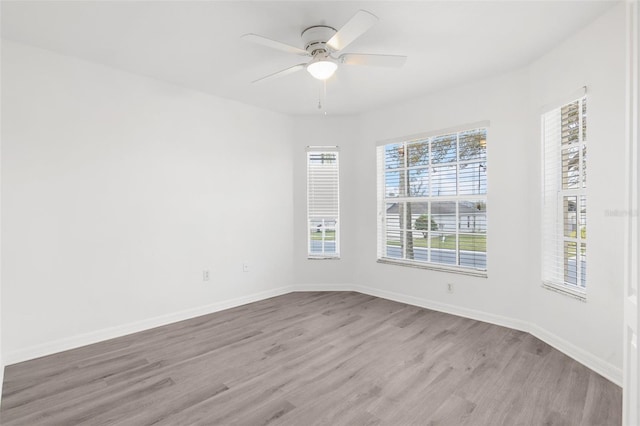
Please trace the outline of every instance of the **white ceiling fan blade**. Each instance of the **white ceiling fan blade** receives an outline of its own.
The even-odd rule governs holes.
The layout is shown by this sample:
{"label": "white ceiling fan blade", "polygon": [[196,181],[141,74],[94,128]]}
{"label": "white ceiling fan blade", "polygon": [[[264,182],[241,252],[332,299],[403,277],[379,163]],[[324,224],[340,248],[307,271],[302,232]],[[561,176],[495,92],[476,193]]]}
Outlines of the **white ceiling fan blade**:
{"label": "white ceiling fan blade", "polygon": [[277,41],[255,34],[244,34],[241,38],[247,41],[262,45],[278,50],[298,55],[307,56],[309,55],[307,51],[294,46],[293,46]]}
{"label": "white ceiling fan blade", "polygon": [[282,77],[289,74],[296,72],[305,68],[307,64],[302,63],[304,64],[298,64],[293,66],[277,72],[253,81],[252,83],[263,82],[272,79]]}
{"label": "white ceiling fan blade", "polygon": [[327,45],[335,51],[340,51],[364,33],[376,23],[378,22],[378,18],[369,12],[363,10],[359,10],[337,33],[333,35],[327,43]]}
{"label": "white ceiling fan blade", "polygon": [[402,67],[406,61],[407,56],[395,55],[367,54],[348,53],[339,56],[339,62],[350,65],[360,65],[386,67]]}

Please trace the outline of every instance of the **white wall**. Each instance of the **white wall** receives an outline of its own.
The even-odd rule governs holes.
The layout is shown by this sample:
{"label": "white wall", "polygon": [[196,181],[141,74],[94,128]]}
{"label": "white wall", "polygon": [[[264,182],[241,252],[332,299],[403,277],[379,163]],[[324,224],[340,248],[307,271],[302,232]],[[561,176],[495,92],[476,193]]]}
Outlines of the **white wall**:
{"label": "white wall", "polygon": [[[9,363],[107,337],[291,290],[293,273],[292,232],[293,203],[292,178],[292,118],[199,93],[160,82],[15,43],[3,41],[2,60],[2,266],[2,315],[4,360]],[[203,269],[211,270],[211,282],[202,282]],[[242,261],[249,261],[250,272],[242,273]]]}
{"label": "white wall", "polygon": [[[318,115],[309,117],[295,117],[293,150],[294,172],[293,178],[294,190],[294,270],[294,281],[299,289],[340,289],[347,288],[354,283],[355,262],[359,254],[356,244],[355,234],[357,226],[355,199],[355,169],[358,156],[355,149],[359,135],[358,118],[354,116],[345,116],[335,117]],[[307,258],[307,197],[306,187],[307,183],[306,146],[338,146],[340,150],[339,158],[340,176],[340,197],[341,255],[340,259],[322,260],[311,260]]]}
{"label": "white wall", "polygon": [[[588,149],[587,206],[588,212],[587,265],[588,301],[584,303],[548,291],[540,287],[541,277],[541,260],[537,250],[531,264],[528,284],[531,289],[531,322],[541,329],[540,334],[549,333],[584,352],[583,356],[591,357],[600,362],[602,369],[612,369],[611,374],[619,375],[622,367],[624,229],[625,217],[608,215],[607,211],[624,210],[625,206],[625,25],[625,9],[622,3],[530,66],[531,127],[533,131],[526,150],[529,157],[529,190],[533,193],[540,193],[540,164],[539,117],[542,108],[572,94],[582,86],[588,86]],[[538,197],[530,197],[531,227],[540,230],[540,201]]]}

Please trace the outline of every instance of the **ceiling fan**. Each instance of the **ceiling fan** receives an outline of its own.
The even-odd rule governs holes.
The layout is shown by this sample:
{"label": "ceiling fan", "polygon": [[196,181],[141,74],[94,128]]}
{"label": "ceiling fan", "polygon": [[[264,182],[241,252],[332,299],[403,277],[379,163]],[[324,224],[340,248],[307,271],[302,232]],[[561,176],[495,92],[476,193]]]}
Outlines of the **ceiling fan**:
{"label": "ceiling fan", "polygon": [[308,62],[301,63],[253,81],[254,83],[281,77],[305,69],[316,79],[325,80],[332,76],[340,64],[353,65],[363,65],[389,67],[400,67],[406,62],[406,56],[392,55],[345,53],[335,56],[341,51],[372,27],[379,20],[376,16],[369,12],[360,9],[339,31],[332,27],[324,25],[319,25],[308,27],[301,33],[304,49],[254,34],[246,34],[241,37],[248,41],[289,53],[313,58]]}

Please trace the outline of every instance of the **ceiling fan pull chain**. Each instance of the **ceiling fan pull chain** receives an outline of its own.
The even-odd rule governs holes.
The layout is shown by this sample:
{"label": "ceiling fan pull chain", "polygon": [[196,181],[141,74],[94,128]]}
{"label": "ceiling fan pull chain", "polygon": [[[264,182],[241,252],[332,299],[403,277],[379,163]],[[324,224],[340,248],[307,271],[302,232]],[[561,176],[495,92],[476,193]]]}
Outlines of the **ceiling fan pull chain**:
{"label": "ceiling fan pull chain", "polygon": [[[323,105],[322,104],[324,100],[324,102],[326,107],[326,99],[327,89],[326,80],[322,80],[322,86],[320,86],[319,91],[318,109],[322,109]],[[327,114],[325,109],[325,115]]]}

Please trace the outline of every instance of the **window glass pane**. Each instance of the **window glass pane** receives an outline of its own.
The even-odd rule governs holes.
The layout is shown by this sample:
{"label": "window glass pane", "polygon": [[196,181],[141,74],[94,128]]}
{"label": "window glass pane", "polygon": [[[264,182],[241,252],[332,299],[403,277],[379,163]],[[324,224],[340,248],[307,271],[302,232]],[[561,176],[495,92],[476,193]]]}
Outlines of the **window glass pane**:
{"label": "window glass pane", "polygon": [[564,236],[572,238],[576,238],[577,232],[577,196],[563,196],[563,206],[564,228]]}
{"label": "window glass pane", "polygon": [[459,218],[458,223],[459,233],[486,233],[487,228],[486,209],[486,203],[483,201],[460,201],[458,204]]}
{"label": "window glass pane", "polygon": [[402,210],[402,203],[386,203],[386,224],[387,230],[396,231],[400,231],[400,214]]}
{"label": "window glass pane", "polygon": [[581,140],[586,141],[587,139],[587,99],[586,97],[582,99],[582,131],[583,139]]}
{"label": "window glass pane", "polygon": [[310,243],[309,252],[313,254],[320,254],[323,252],[322,241],[322,235],[321,230],[313,229],[313,227],[310,231],[310,240],[309,238]]}
{"label": "window glass pane", "polygon": [[586,181],[587,177],[586,173],[587,169],[587,147],[583,145],[582,152],[582,187],[586,189]]}
{"label": "window glass pane", "polygon": [[402,144],[394,144],[385,146],[385,168],[389,169],[393,169],[397,168],[404,167],[404,148]]}
{"label": "window glass pane", "polygon": [[579,148],[577,147],[567,148],[562,150],[562,183],[563,189],[569,189],[578,188],[580,185],[579,162]]}
{"label": "window glass pane", "polygon": [[411,232],[413,255],[413,259],[418,261],[427,262],[428,260],[428,232],[413,231],[415,232]]}
{"label": "window glass pane", "polygon": [[415,245],[414,237],[414,233],[410,231],[406,231],[405,234],[405,245],[406,243],[405,252],[405,258],[409,260],[411,260],[415,259],[415,250],[414,243]]}
{"label": "window glass pane", "polygon": [[462,195],[486,194],[486,166],[484,162],[468,163],[459,165],[459,194]]}
{"label": "window glass pane", "polygon": [[387,230],[385,238],[386,242],[385,252],[387,257],[398,258],[403,258],[403,232],[399,231],[391,231]]}
{"label": "window glass pane", "polygon": [[426,211],[418,215],[414,218],[413,228],[421,232],[426,239],[428,236],[428,232],[433,231],[438,231],[438,225],[432,216],[429,215]]}
{"label": "window glass pane", "polygon": [[414,197],[421,197],[429,195],[429,168],[421,168],[409,170],[409,196]]}
{"label": "window glass pane", "polygon": [[407,145],[409,154],[408,161],[408,167],[420,166],[429,164],[429,144],[427,140],[416,142]]}
{"label": "window glass pane", "polygon": [[390,171],[385,173],[385,197],[390,198],[396,197],[403,196],[404,181],[405,171]]}
{"label": "window glass pane", "polygon": [[456,195],[457,187],[457,169],[455,165],[450,166],[441,166],[432,168],[431,183],[431,196],[443,196]]}
{"label": "window glass pane", "polygon": [[411,224],[406,228],[411,229],[415,229],[416,224],[416,220],[423,215],[428,215],[428,202],[409,202],[406,207],[407,211],[406,210],[407,217],[411,217]]}
{"label": "window glass pane", "polygon": [[480,160],[486,160],[486,129],[476,129],[459,133],[459,161]]}
{"label": "window glass pane", "polygon": [[562,125],[561,140],[563,145],[578,142],[580,133],[579,122],[580,121],[579,114],[579,101],[575,101],[562,107],[561,110],[561,127]]}
{"label": "window glass pane", "polygon": [[564,241],[564,279],[565,283],[575,285],[577,284],[577,268],[576,247],[576,243],[572,242]]}
{"label": "window glass pane", "polygon": [[456,220],[456,201],[440,201],[431,203],[431,212],[432,218],[438,231],[445,232],[455,232],[457,227]]}
{"label": "window glass pane", "polygon": [[580,261],[581,275],[580,286],[584,288],[586,287],[586,244],[584,243],[582,244],[581,245],[581,250]]}
{"label": "window glass pane", "polygon": [[437,136],[432,139],[431,148],[431,159],[433,164],[442,163],[453,162],[457,161],[457,138],[456,134],[451,134],[449,135]]}
{"label": "window glass pane", "polygon": [[325,229],[312,228],[310,231],[310,237],[309,239],[310,243],[309,252],[312,254],[337,254],[336,243],[335,229],[331,230]]}
{"label": "window glass pane", "polygon": [[460,266],[463,266],[480,269],[486,269],[486,235],[461,234],[459,237],[459,262]]}
{"label": "window glass pane", "polygon": [[454,233],[437,232],[432,232],[433,236],[430,238],[431,250],[431,261],[436,263],[449,264],[455,265],[457,260],[456,249],[457,249],[456,236]]}
{"label": "window glass pane", "polygon": [[580,232],[580,239],[586,239],[587,235],[587,223],[586,196],[581,196],[580,199],[579,209],[578,216],[578,225]]}

